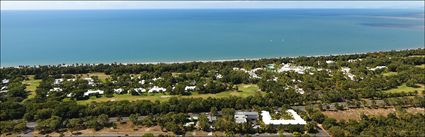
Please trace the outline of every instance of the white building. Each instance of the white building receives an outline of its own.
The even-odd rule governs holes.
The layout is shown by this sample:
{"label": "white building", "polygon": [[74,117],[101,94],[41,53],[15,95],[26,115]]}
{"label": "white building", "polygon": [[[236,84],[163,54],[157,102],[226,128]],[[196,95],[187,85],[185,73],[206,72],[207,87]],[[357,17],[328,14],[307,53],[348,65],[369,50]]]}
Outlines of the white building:
{"label": "white building", "polygon": [[2,82],[4,84],[8,84],[9,83],[9,79],[3,79]]}
{"label": "white building", "polygon": [[242,123],[246,123],[247,121],[247,116],[245,115],[239,115],[235,114],[234,116],[235,120],[235,123],[239,123],[238,124]]}
{"label": "white building", "polygon": [[306,92],[301,88],[295,88],[295,91],[300,94],[304,94]]}
{"label": "white building", "polygon": [[68,99],[69,98],[73,97],[73,93],[68,93],[70,94],[67,94]]}
{"label": "white building", "polygon": [[64,91],[60,88],[56,87],[55,88],[48,90],[51,92],[59,92]]}
{"label": "white building", "polygon": [[311,67],[298,66],[294,66],[290,64],[292,63],[286,63],[288,64],[282,63],[282,67],[277,71],[281,73],[282,72],[293,71],[299,74],[305,74],[305,71],[309,69],[311,69]]}
{"label": "white building", "polygon": [[124,90],[121,88],[117,88],[119,89],[113,89],[114,93],[119,94],[121,94]]}
{"label": "white building", "polygon": [[262,121],[267,125],[305,125],[306,123],[306,121],[301,118],[294,110],[290,109],[288,109],[287,112],[291,114],[293,118],[294,119],[284,120],[286,119],[273,120],[271,117],[270,113],[267,111],[262,111],[261,116],[262,114]]}
{"label": "white building", "polygon": [[67,81],[76,81],[76,79],[74,78],[70,79],[67,79]]}
{"label": "white building", "polygon": [[328,60],[325,62],[328,64],[334,64],[335,62],[336,61]]}
{"label": "white building", "polygon": [[143,85],[144,83],[145,85],[145,80],[140,80],[142,81],[137,82]]}
{"label": "white building", "polygon": [[55,79],[53,84],[56,85],[62,84],[61,83],[65,80],[61,78],[59,79]]}
{"label": "white building", "polygon": [[8,88],[8,86],[4,86],[0,89],[3,90],[9,89]]}
{"label": "white building", "polygon": [[166,90],[166,89],[161,87],[155,86],[148,91],[149,93],[160,92],[165,92]]}
{"label": "white building", "polygon": [[220,74],[216,74],[216,79],[220,79],[224,77]]}
{"label": "white building", "polygon": [[186,86],[185,89],[185,91],[194,91],[196,87],[197,86]]}
{"label": "white building", "polygon": [[369,68],[369,70],[373,71],[386,68],[386,66],[377,66],[374,68]]}
{"label": "white building", "polygon": [[351,69],[347,67],[342,67],[341,70],[343,73],[344,74],[348,76],[351,80],[354,80],[355,75],[351,74],[350,71]]}
{"label": "white building", "polygon": [[256,74],[256,71],[264,69],[262,68],[256,68],[249,71],[243,68],[238,68],[234,67],[233,70],[238,71],[242,71],[249,74],[251,78],[262,78],[260,77]]}
{"label": "white building", "polygon": [[161,79],[163,78],[159,77],[158,78],[154,78],[151,80],[156,81]]}
{"label": "white building", "polygon": [[134,88],[135,89],[132,89],[138,93],[142,93],[146,92],[146,89],[142,88]]}
{"label": "white building", "polygon": [[[242,123],[245,123],[247,121],[252,121],[257,120],[259,115],[258,116],[258,112],[247,112],[237,111],[234,116],[237,123],[239,122],[239,123],[243,122]],[[242,121],[246,121],[244,122]],[[239,118],[239,121],[238,120]]]}
{"label": "white building", "polygon": [[83,78],[84,81],[85,79],[88,83],[88,85],[93,86],[95,86],[94,80],[91,78]]}
{"label": "white building", "polygon": [[89,90],[83,94],[85,95],[83,96],[90,96],[88,95],[96,93],[99,94],[104,94],[104,91],[102,90]]}

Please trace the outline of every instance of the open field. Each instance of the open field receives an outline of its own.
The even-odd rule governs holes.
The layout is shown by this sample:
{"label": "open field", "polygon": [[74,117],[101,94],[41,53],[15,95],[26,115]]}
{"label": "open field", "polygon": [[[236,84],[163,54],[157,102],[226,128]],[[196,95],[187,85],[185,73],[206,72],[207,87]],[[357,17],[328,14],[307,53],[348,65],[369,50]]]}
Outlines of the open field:
{"label": "open field", "polygon": [[397,88],[386,90],[385,92],[389,93],[393,93],[408,92],[412,92],[417,91],[419,92],[425,90],[425,86],[420,84],[418,88],[415,88],[406,86],[406,84],[402,84],[402,85],[397,87]]}
{"label": "open field", "polygon": [[29,98],[34,98],[36,93],[35,92],[36,88],[38,87],[42,80],[35,80],[33,75],[29,75],[28,78],[28,80],[24,80],[22,83],[26,85],[26,90],[29,91],[30,91],[30,93],[28,97]]}
{"label": "open field", "polygon": [[[327,111],[321,112],[325,115],[329,117],[334,118],[337,120],[347,120],[351,119],[356,120],[360,120],[360,118],[361,114],[377,116],[382,115],[380,116],[385,116],[389,114],[390,113],[396,112],[397,111],[393,108],[383,109],[385,108],[373,109],[365,108],[362,108],[358,109],[351,109],[343,111]],[[423,108],[409,108],[405,110],[407,111],[405,112],[412,113],[424,113],[425,115],[425,109]]]}
{"label": "open field", "polygon": [[110,76],[105,74],[106,73],[98,72],[93,72],[95,73],[80,74],[75,75],[77,76],[81,76],[81,78],[88,78],[92,76],[97,76],[99,79],[100,80],[104,82],[106,82],[104,81],[108,78],[110,78]]}
{"label": "open field", "polygon": [[127,100],[131,101],[138,100],[145,100],[156,101],[154,100],[164,101],[168,100],[171,97],[192,98],[209,98],[207,97],[218,98],[227,97],[231,96],[246,97],[254,95],[258,90],[259,92],[259,88],[257,85],[251,84],[242,84],[238,85],[241,92],[233,91],[227,91],[214,94],[198,94],[197,92],[193,92],[192,95],[187,96],[175,95],[171,95],[159,93],[148,94],[145,96],[135,96],[127,94],[115,94],[113,98],[109,98],[103,97],[99,98],[93,97],[87,100],[78,101],[79,104],[85,104],[89,103],[93,101],[99,102],[114,101]]}

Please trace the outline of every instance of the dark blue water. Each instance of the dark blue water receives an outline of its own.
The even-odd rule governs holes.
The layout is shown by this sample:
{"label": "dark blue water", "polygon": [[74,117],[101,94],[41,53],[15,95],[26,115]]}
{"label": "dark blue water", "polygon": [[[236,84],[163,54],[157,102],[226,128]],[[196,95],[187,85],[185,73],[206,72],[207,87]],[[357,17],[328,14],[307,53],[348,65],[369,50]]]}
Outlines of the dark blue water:
{"label": "dark blue water", "polygon": [[424,47],[424,11],[414,10],[91,10],[86,11],[1,11],[1,66],[71,63],[156,62],[210,60],[253,58],[311,55],[322,55],[363,52]]}

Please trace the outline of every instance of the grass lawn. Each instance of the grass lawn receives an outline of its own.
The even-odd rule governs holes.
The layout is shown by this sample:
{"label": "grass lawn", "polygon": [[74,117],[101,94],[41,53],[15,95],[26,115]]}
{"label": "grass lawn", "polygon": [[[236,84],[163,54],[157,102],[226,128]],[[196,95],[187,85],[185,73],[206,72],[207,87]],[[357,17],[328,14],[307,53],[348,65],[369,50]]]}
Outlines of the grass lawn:
{"label": "grass lawn", "polygon": [[384,92],[390,93],[394,93],[407,92],[422,91],[424,90],[425,86],[423,85],[419,85],[419,87],[417,88],[409,87],[405,85],[407,84],[402,84],[402,85],[397,87],[397,88],[387,90]]}
{"label": "grass lawn", "polygon": [[99,79],[100,80],[104,82],[105,82],[106,79],[110,77],[110,75],[105,75],[107,74],[99,72],[95,72],[93,73],[81,74],[77,74],[81,76],[81,78],[88,78],[92,76],[97,76]]}
{"label": "grass lawn", "polygon": [[251,84],[242,84],[238,85],[241,92],[233,91],[228,91],[222,92],[215,94],[198,94],[197,92],[193,92],[192,95],[187,96],[173,95],[164,94],[158,93],[149,94],[144,96],[134,96],[127,94],[115,94],[113,98],[107,98],[105,97],[97,98],[93,96],[90,99],[86,100],[78,101],[79,104],[85,104],[89,103],[93,101],[100,102],[111,101],[130,100],[128,101],[143,100],[148,100],[153,101],[157,100],[162,101],[166,101],[171,97],[192,98],[206,98],[210,97],[217,98],[227,97],[231,96],[246,97],[254,95],[258,90],[259,92],[259,88],[257,85]]}
{"label": "grass lawn", "polygon": [[28,78],[29,78],[28,80],[24,80],[23,83],[24,84],[26,85],[26,90],[30,91],[30,93],[28,97],[29,98],[34,98],[36,93],[35,92],[36,88],[38,87],[42,80],[35,80],[33,75],[29,75]]}
{"label": "grass lawn", "polygon": [[386,76],[390,76],[397,75],[399,73],[397,72],[384,72],[383,75]]}
{"label": "grass lawn", "polygon": [[423,65],[416,65],[416,67],[423,68],[425,68],[425,64],[421,64]]}

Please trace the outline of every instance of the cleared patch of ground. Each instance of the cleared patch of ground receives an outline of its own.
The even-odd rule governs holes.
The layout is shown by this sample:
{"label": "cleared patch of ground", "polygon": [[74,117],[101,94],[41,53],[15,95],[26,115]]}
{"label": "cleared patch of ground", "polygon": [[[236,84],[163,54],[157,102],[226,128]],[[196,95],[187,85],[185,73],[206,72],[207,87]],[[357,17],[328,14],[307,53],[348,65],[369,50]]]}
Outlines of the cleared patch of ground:
{"label": "cleared patch of ground", "polygon": [[[98,131],[97,131],[93,129],[88,129],[76,131],[73,131],[74,135],[83,136],[141,136],[147,133],[151,133],[157,136],[162,134],[163,135],[169,135],[174,136],[176,135],[171,132],[162,131],[160,127],[158,126],[149,127],[141,126],[136,126],[129,122],[122,124],[118,122],[114,124],[117,124],[116,128],[105,128]],[[200,131],[191,131],[186,133],[186,135],[191,136],[191,135],[204,136],[208,135],[208,132]],[[224,136],[224,132],[214,132],[213,135],[222,136]],[[67,131],[63,133],[66,136],[72,136],[71,131]],[[60,136],[60,133],[51,133],[47,135],[51,136]],[[39,132],[35,132],[31,135],[38,136],[42,136],[44,135],[37,133]]]}
{"label": "cleared patch of ground", "polygon": [[408,92],[412,92],[416,91],[420,92],[424,90],[425,90],[425,86],[421,84],[417,85],[420,86],[415,88],[413,87],[409,87],[405,85],[407,84],[402,84],[402,85],[397,87],[397,88],[386,90],[385,92],[389,93],[393,93]]}
{"label": "cleared patch of ground", "polygon": [[135,96],[127,94],[115,94],[114,97],[110,98],[104,97],[99,98],[93,97],[87,100],[78,101],[79,104],[85,104],[89,103],[93,101],[98,102],[114,101],[127,100],[131,101],[138,100],[147,100],[156,101],[154,100],[164,101],[168,100],[171,97],[192,98],[206,98],[210,97],[215,98],[220,98],[227,97],[231,96],[246,97],[254,95],[257,91],[260,91],[258,86],[254,84],[240,84],[239,86],[238,84],[239,90],[241,92],[235,91],[227,91],[214,94],[200,94],[196,92],[193,92],[192,95],[187,96],[175,95],[164,94],[160,93],[156,93],[138,96]]}
{"label": "cleared patch of ground", "polygon": [[[360,118],[361,114],[377,116],[382,115],[380,116],[385,116],[389,114],[390,113],[396,112],[397,111],[393,108],[384,109],[384,108],[373,109],[365,108],[362,108],[358,109],[352,109],[341,111],[323,111],[322,113],[327,116],[333,118],[334,118],[337,120],[347,120],[351,119],[356,120],[360,120]],[[411,113],[424,113],[425,115],[425,109],[423,108],[408,108],[407,107],[406,112]]]}

